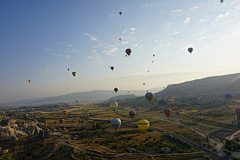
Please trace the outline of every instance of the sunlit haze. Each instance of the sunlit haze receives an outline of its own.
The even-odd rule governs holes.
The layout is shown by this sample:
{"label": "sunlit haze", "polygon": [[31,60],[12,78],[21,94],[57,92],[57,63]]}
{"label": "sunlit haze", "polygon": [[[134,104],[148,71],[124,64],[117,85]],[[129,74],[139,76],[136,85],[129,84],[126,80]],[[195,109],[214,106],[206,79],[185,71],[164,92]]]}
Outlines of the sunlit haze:
{"label": "sunlit haze", "polygon": [[[236,73],[239,72],[240,65],[239,61],[240,57],[239,51],[240,37],[240,0],[224,0],[224,4],[216,0],[160,0],[156,1],[148,0],[123,0],[119,1],[103,0],[92,0],[78,1],[70,0],[34,1],[30,0],[20,1],[14,0],[10,1],[2,0],[0,7],[0,103],[28,99],[62,95],[77,92],[100,90],[112,90],[117,87],[121,90],[142,90],[160,87],[206,77]],[[132,48],[131,56],[126,57],[125,48]],[[192,53],[187,52],[189,47],[194,48]],[[76,76],[72,77],[72,71],[76,71]],[[109,66],[114,66],[113,72]]]}

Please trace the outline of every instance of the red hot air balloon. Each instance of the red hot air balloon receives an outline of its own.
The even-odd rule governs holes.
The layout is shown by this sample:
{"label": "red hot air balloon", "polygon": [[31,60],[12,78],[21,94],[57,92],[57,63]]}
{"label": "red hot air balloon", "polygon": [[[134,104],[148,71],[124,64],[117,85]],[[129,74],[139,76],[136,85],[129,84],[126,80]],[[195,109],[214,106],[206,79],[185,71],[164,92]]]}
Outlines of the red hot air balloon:
{"label": "red hot air balloon", "polygon": [[172,100],[172,98],[168,98],[168,101],[171,102]]}
{"label": "red hot air balloon", "polygon": [[32,80],[28,80],[29,84],[31,81]]}
{"label": "red hot air balloon", "polygon": [[167,116],[168,120],[171,113],[171,109],[170,108],[166,108],[165,110],[164,108],[164,114]]}
{"label": "red hot air balloon", "polygon": [[67,103],[63,103],[66,105],[67,105]]}
{"label": "red hot air balloon", "polygon": [[65,111],[64,109],[63,114],[66,115],[67,113],[66,109]]}

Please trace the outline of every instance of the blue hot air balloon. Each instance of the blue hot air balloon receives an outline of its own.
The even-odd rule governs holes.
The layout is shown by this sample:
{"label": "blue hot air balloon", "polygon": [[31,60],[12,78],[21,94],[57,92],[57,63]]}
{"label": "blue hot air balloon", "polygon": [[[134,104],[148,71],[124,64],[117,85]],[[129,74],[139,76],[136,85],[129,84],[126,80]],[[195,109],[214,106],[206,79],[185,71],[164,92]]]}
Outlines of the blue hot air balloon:
{"label": "blue hot air balloon", "polygon": [[182,102],[185,106],[187,104],[187,100],[182,100]]}
{"label": "blue hot air balloon", "polygon": [[232,94],[226,94],[225,96],[226,100],[230,101],[232,98],[233,97]]}

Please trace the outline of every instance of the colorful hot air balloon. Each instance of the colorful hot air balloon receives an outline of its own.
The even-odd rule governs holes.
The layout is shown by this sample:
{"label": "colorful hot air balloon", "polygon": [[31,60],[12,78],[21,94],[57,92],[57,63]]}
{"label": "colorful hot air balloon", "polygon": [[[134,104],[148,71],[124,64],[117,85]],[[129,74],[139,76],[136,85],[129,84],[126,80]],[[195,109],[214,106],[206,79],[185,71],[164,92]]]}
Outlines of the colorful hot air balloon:
{"label": "colorful hot air balloon", "polygon": [[170,108],[166,108],[165,110],[164,108],[164,114],[167,116],[168,120],[171,113],[171,109]]}
{"label": "colorful hot air balloon", "polygon": [[117,131],[120,127],[121,125],[121,120],[118,118],[114,118],[116,119],[112,119],[111,122],[112,127]]}
{"label": "colorful hot air balloon", "polygon": [[123,12],[119,12],[120,16],[122,13]]}
{"label": "colorful hot air balloon", "polygon": [[65,123],[65,120],[64,119],[60,119],[59,123],[60,122],[61,123]]}
{"label": "colorful hot air balloon", "polygon": [[226,100],[231,101],[232,97],[233,97],[232,94],[226,94],[225,96]]}
{"label": "colorful hot air balloon", "polygon": [[29,84],[31,81],[32,80],[28,80]]}
{"label": "colorful hot air balloon", "polygon": [[147,120],[143,119],[143,120],[138,121],[137,126],[138,124],[138,127],[141,131],[145,133],[149,127],[149,122]]}
{"label": "colorful hot air balloon", "polygon": [[89,104],[90,106],[92,105],[90,104]]}
{"label": "colorful hot air balloon", "polygon": [[66,115],[67,113],[66,109],[65,111],[64,109],[63,114]]}
{"label": "colorful hot air balloon", "polygon": [[185,106],[187,104],[187,100],[182,100],[182,102]]}
{"label": "colorful hot air balloon", "polygon": [[76,75],[76,72],[72,72],[72,74],[75,78]]}
{"label": "colorful hot air balloon", "polygon": [[113,66],[109,66],[112,71],[114,70],[114,67]]}
{"label": "colorful hot air balloon", "polygon": [[132,119],[132,121],[135,115],[136,115],[135,111],[131,111],[130,110],[129,115]]}
{"label": "colorful hot air balloon", "polygon": [[149,101],[150,103],[151,101],[152,100],[154,96],[153,93],[149,92],[148,93],[147,92],[145,96]]}
{"label": "colorful hot air balloon", "polygon": [[191,54],[193,50],[193,48],[189,47],[191,48],[188,48],[188,50]]}
{"label": "colorful hot air balloon", "polygon": [[110,104],[110,108],[114,110],[118,107],[118,103],[115,101],[116,102],[111,102]]}
{"label": "colorful hot air balloon", "polygon": [[236,113],[240,116],[240,107],[239,107],[235,109]]}
{"label": "colorful hot air balloon", "polygon": [[168,101],[171,102],[172,102],[172,98],[168,98]]}
{"label": "colorful hot air balloon", "polygon": [[132,51],[130,50],[132,49],[127,48],[129,49],[126,49],[125,53],[126,52],[129,57]]}
{"label": "colorful hot air balloon", "polygon": [[114,88],[114,90],[117,94],[118,91],[118,88]]}

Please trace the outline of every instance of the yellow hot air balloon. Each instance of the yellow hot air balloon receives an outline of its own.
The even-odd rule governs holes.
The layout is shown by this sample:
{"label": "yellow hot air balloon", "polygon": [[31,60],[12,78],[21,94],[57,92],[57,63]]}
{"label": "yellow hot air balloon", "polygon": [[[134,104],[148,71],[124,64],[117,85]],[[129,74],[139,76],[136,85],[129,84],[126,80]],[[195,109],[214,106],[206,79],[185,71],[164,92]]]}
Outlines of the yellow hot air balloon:
{"label": "yellow hot air balloon", "polygon": [[141,131],[145,133],[149,127],[149,122],[147,120],[143,119],[143,120],[138,121],[137,126],[138,124],[138,127]]}
{"label": "yellow hot air balloon", "polygon": [[116,110],[117,106],[118,108],[118,104],[115,100],[115,102],[111,102],[110,104],[110,108],[113,110]]}

